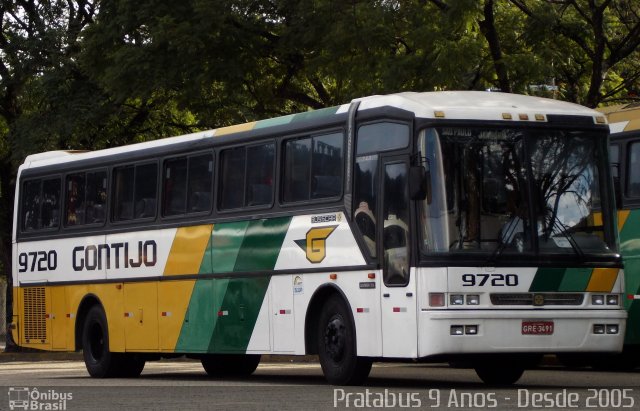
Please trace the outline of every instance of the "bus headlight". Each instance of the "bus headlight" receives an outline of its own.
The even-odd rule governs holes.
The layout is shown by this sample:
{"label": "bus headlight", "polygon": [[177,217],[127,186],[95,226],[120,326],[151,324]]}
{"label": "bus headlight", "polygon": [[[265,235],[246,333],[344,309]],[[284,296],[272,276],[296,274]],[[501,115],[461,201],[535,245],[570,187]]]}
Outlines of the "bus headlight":
{"label": "bus headlight", "polygon": [[462,295],[456,294],[452,294],[450,297],[450,304],[453,305],[463,305],[464,303],[464,296]]}
{"label": "bus headlight", "polygon": [[592,300],[591,298],[592,304],[593,305],[604,305],[605,301],[604,295],[592,295]]}
{"label": "bus headlight", "polygon": [[619,296],[617,295],[607,295],[606,300],[606,304],[609,305],[618,305],[619,303]]}
{"label": "bus headlight", "polygon": [[471,294],[469,295],[467,295],[466,300],[467,305],[479,305],[479,295]]}

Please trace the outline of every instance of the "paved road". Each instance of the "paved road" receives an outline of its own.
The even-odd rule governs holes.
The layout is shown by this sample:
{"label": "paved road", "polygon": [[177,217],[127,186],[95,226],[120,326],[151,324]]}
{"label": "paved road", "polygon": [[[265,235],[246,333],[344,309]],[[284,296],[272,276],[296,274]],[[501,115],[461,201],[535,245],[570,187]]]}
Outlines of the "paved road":
{"label": "paved road", "polygon": [[575,404],[578,409],[595,409],[640,408],[640,371],[628,373],[608,373],[548,368],[526,372],[517,385],[510,388],[494,388],[483,385],[472,370],[454,369],[438,365],[382,364],[374,366],[366,386],[342,388],[329,386],[325,383],[319,366],[314,363],[262,363],[254,375],[246,380],[220,380],[208,378],[198,362],[150,362],[139,379],[113,379],[101,380],[89,378],[81,361],[57,361],[23,362],[16,361],[0,363],[0,397],[0,409],[9,409],[9,399],[24,399],[29,394],[30,405],[45,409],[88,410],[169,409],[175,410],[210,409],[228,410],[237,409],[336,409],[357,409],[361,406],[399,408],[441,409],[458,410],[486,407],[504,410],[523,409],[549,409],[568,408]]}

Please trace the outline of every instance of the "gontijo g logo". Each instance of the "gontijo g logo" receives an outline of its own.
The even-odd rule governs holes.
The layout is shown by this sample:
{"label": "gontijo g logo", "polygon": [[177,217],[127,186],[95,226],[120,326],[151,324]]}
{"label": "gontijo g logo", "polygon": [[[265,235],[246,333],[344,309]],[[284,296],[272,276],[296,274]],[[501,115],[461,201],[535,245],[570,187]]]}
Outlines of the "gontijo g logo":
{"label": "gontijo g logo", "polygon": [[326,256],[326,240],[338,226],[336,225],[322,227],[312,228],[306,233],[306,239],[294,240],[299,247],[306,252],[306,257],[310,262],[315,264],[323,261]]}

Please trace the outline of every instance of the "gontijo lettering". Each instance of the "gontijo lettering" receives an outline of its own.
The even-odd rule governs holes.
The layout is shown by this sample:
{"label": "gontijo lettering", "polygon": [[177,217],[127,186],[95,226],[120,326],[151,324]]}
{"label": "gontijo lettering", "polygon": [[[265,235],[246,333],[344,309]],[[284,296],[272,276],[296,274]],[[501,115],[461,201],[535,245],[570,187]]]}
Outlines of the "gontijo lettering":
{"label": "gontijo lettering", "polygon": [[132,248],[129,243],[115,243],[84,246],[78,246],[73,249],[72,264],[75,271],[88,271],[115,268],[136,268],[143,265],[147,267],[155,266],[157,259],[157,243],[153,240],[139,241]]}

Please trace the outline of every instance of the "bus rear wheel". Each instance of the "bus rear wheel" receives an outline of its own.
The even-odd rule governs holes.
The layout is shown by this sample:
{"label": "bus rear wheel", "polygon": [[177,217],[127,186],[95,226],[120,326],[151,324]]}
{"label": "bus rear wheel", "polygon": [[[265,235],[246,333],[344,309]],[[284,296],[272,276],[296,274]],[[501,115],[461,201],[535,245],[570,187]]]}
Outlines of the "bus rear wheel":
{"label": "bus rear wheel", "polygon": [[227,376],[236,377],[245,377],[253,374],[259,364],[261,357],[260,355],[246,354],[214,354],[203,357],[201,360],[203,367],[209,376],[216,377],[223,377]]}
{"label": "bus rear wheel", "polygon": [[356,341],[355,328],[348,309],[342,299],[337,296],[333,296],[327,300],[323,307],[319,318],[318,331],[318,351],[321,367],[328,382],[335,385],[360,385],[368,376],[372,366],[372,359],[365,357],[358,357],[356,351]]}
{"label": "bus rear wheel", "polygon": [[92,377],[103,378],[113,377],[117,375],[120,368],[121,360],[118,355],[109,351],[109,340],[107,322],[105,313],[101,306],[95,305],[89,309],[84,323],[82,335],[83,358],[88,372]]}

